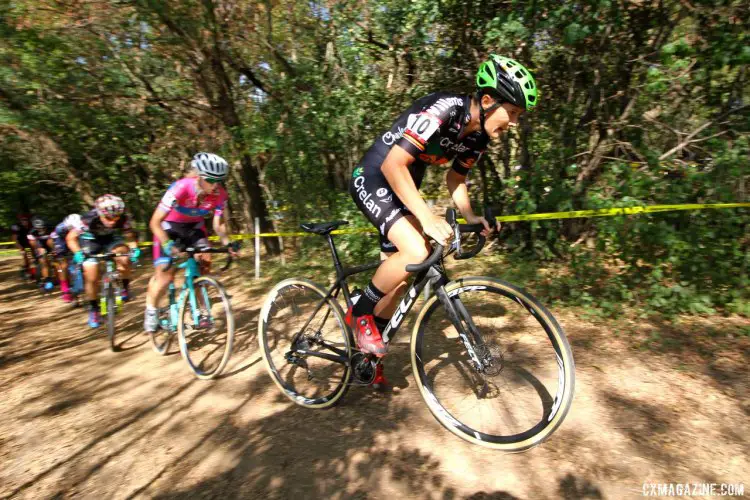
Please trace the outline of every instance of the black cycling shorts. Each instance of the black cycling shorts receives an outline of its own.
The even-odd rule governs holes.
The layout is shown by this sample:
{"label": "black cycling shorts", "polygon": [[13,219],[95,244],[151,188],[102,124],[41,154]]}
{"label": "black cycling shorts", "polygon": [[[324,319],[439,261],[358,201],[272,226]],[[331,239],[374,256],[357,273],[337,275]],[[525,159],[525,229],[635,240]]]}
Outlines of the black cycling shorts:
{"label": "black cycling shorts", "polygon": [[[121,236],[113,235],[91,237],[90,233],[85,233],[79,237],[79,243],[82,250],[87,254],[97,254],[111,252],[115,248],[119,246],[125,245],[125,241]],[[85,260],[85,262],[97,262],[96,259],[90,258]]]}
{"label": "black cycling shorts", "polygon": [[[205,247],[209,246],[205,224],[203,221],[192,223],[179,223],[166,221],[162,221],[161,226],[178,247]],[[162,248],[158,239],[154,238],[153,245],[153,258],[154,266],[169,263],[170,257],[162,253]]]}
{"label": "black cycling shorts", "polygon": [[359,209],[379,231],[380,245],[381,251],[385,253],[397,252],[397,248],[387,237],[388,232],[395,222],[401,218],[411,213],[393,191],[379,168],[360,167],[355,168],[350,182],[349,191]]}

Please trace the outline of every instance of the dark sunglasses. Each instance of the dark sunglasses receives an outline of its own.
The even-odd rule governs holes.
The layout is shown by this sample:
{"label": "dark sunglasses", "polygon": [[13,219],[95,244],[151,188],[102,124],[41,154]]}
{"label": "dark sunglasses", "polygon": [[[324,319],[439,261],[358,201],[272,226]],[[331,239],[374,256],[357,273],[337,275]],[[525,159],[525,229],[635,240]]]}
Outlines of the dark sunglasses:
{"label": "dark sunglasses", "polygon": [[206,177],[202,178],[207,182],[211,184],[215,184],[223,182],[223,179],[215,179]]}

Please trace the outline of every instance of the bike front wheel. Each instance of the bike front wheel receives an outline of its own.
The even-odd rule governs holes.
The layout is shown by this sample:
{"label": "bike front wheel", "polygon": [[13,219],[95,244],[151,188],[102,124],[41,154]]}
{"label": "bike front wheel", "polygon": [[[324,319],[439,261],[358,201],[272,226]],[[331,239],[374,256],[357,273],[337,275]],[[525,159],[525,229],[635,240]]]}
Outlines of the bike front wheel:
{"label": "bike front wheel", "polygon": [[163,356],[167,354],[171,343],[174,331],[172,324],[170,315],[171,305],[165,308],[160,308],[158,312],[158,317],[159,325],[155,332],[148,332],[153,350],[158,354]]}
{"label": "bike front wheel", "polygon": [[261,351],[272,379],[288,398],[301,406],[318,409],[329,408],[335,405],[347,391],[352,373],[349,362],[352,343],[343,313],[335,299],[328,297],[326,291],[309,280],[293,278],[278,283],[269,293],[262,308],[259,320],[259,341]]}
{"label": "bike front wheel", "polygon": [[[446,284],[444,297],[450,304],[447,309],[435,294],[419,313],[412,335],[410,349],[415,379],[422,395],[430,410],[440,423],[459,437],[473,443],[508,452],[524,451],[543,442],[559,427],[571,406],[574,389],[574,362],[571,349],[563,330],[548,310],[527,292],[504,281],[485,277],[471,277]],[[455,311],[455,316],[446,312],[449,308]]]}
{"label": "bike front wheel", "polygon": [[115,341],[115,320],[117,311],[117,307],[115,295],[115,288],[112,286],[108,286],[106,292],[105,300],[106,306],[107,330],[110,349],[114,352],[119,351]]}
{"label": "bike front wheel", "polygon": [[219,375],[226,366],[231,356],[234,337],[234,319],[229,296],[223,286],[213,278],[205,276],[196,278],[193,282],[193,292],[183,293],[179,305],[177,330],[181,354],[194,374],[201,379],[212,379]]}

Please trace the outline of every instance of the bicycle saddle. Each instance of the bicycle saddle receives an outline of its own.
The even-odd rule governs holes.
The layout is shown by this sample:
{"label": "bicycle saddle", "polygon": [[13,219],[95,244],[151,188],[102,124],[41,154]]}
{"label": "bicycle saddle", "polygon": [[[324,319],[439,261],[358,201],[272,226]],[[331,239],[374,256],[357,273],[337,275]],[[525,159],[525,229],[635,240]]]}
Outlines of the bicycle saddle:
{"label": "bicycle saddle", "polygon": [[307,232],[313,233],[321,235],[326,235],[340,226],[349,224],[348,221],[342,220],[329,222],[315,223],[310,222],[301,224],[301,228]]}

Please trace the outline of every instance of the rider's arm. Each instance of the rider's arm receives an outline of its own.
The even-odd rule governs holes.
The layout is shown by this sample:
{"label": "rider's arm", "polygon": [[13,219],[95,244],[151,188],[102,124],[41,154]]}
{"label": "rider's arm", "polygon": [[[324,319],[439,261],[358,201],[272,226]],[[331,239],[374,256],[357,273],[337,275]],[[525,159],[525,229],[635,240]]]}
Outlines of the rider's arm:
{"label": "rider's arm", "polygon": [[152,216],[150,220],[149,227],[153,234],[162,245],[166,244],[170,239],[168,235],[161,226],[161,223],[165,218],[168,214],[168,212],[166,212],[160,208],[154,209],[154,211]]}
{"label": "rider's arm", "polygon": [[220,213],[214,215],[213,220],[213,228],[223,245],[229,245],[230,239],[227,229],[227,225],[224,219]]}
{"label": "rider's arm", "polygon": [[134,230],[130,230],[125,232],[126,241],[128,246],[130,249],[134,249],[138,247],[138,241],[137,234]]}
{"label": "rider's arm", "polygon": [[407,167],[414,161],[414,156],[398,145],[394,145],[388,154],[381,168],[382,173],[397,196],[404,204],[417,218],[420,222],[428,220],[432,213],[420,194]]}
{"label": "rider's arm", "polygon": [[74,253],[81,251],[81,247],[78,239],[81,234],[81,231],[77,229],[71,229],[68,233],[66,237],[66,244],[70,251]]}
{"label": "rider's arm", "polygon": [[465,182],[466,180],[466,176],[459,173],[453,169],[448,169],[446,176],[446,180],[449,192],[456,206],[467,221],[472,222],[476,217],[472,209],[467,187]]}

